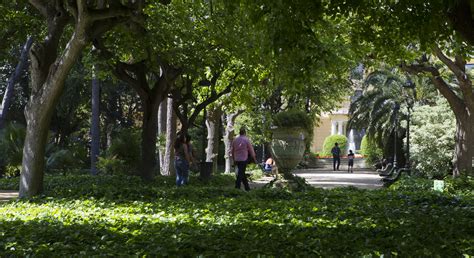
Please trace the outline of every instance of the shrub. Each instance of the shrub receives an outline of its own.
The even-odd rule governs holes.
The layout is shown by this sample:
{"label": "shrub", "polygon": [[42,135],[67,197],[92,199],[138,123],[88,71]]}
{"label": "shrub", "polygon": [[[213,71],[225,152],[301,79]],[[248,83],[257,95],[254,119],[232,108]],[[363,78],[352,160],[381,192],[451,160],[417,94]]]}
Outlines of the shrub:
{"label": "shrub", "polygon": [[106,153],[99,162],[98,166],[100,166],[108,173],[113,173],[112,168],[116,170],[120,174],[123,172],[127,171],[131,173],[135,172],[138,168],[139,163],[141,158],[140,147],[141,140],[139,132],[135,130],[131,129],[125,129],[120,131],[116,137],[112,141],[112,143]]}
{"label": "shrub", "polygon": [[314,130],[314,121],[311,116],[307,113],[303,111],[295,109],[291,109],[291,110],[279,112],[273,118],[273,126],[278,127],[300,127],[304,129],[306,133],[305,142],[306,149],[309,149],[312,141]]}
{"label": "shrub", "polygon": [[383,154],[383,150],[379,147],[377,145],[375,141],[366,135],[362,138],[361,145],[361,154],[365,157],[367,164],[372,165],[376,163],[382,158]]}
{"label": "shrub", "polygon": [[[336,257],[352,256],[363,257],[397,256],[404,257],[467,257],[473,253],[474,240],[472,236],[472,195],[460,197],[423,188],[429,180],[407,182],[405,189],[362,190],[353,188],[315,189],[297,193],[267,188],[255,189],[248,193],[233,188],[234,175],[216,175],[208,182],[201,182],[194,177],[186,187],[175,188],[174,178],[161,176],[150,182],[143,182],[139,177],[123,176],[54,176],[46,175],[44,185],[45,195],[26,200],[11,201],[0,205],[0,251],[2,257],[51,256],[55,257],[140,256],[239,256],[243,253],[253,257],[261,256]],[[19,179],[0,179],[0,189],[17,189]],[[402,178],[398,183],[404,183]]]}
{"label": "shrub", "polygon": [[444,99],[439,99],[434,107],[427,105],[415,107],[412,117],[411,138],[410,146],[411,156],[413,163],[413,167],[419,174],[429,178],[442,178],[450,172],[451,168],[451,162],[454,154],[455,136],[455,118],[447,103]]}
{"label": "shrub", "polygon": [[308,133],[309,134],[311,134],[313,130],[313,124],[314,126],[313,120],[308,114],[303,111],[292,109],[294,110],[290,110],[277,113],[273,118],[273,125],[277,127],[301,127],[305,129]]}
{"label": "shrub", "polygon": [[8,177],[20,175],[19,174],[21,167],[23,146],[26,133],[24,125],[11,123],[6,125],[6,127],[0,131],[0,166],[3,171],[4,175]]}
{"label": "shrub", "polygon": [[345,154],[347,151],[347,144],[348,140],[346,136],[342,135],[332,135],[325,138],[323,145],[323,149],[321,153],[321,155],[326,156],[332,156],[331,149],[334,147],[335,143],[338,143],[339,147],[341,150],[341,154]]}
{"label": "shrub", "polygon": [[46,164],[47,169],[59,169],[72,168],[75,164],[75,160],[72,152],[66,149],[61,149],[57,151],[56,151],[50,155],[47,159]]}
{"label": "shrub", "polygon": [[125,161],[120,159],[115,156],[111,156],[113,157],[98,157],[97,166],[98,169],[102,172],[110,175],[115,174],[125,174],[126,170]]}

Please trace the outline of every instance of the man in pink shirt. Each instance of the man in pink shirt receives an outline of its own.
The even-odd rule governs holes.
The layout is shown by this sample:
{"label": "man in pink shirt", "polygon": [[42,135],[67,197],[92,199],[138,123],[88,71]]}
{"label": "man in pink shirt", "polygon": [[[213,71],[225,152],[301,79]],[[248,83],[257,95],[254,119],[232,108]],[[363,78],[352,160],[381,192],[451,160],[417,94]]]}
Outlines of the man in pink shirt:
{"label": "man in pink shirt", "polygon": [[256,155],[252,145],[250,141],[246,136],[246,130],[242,127],[239,132],[239,137],[235,138],[232,144],[232,148],[231,152],[235,165],[237,165],[237,170],[238,170],[236,178],[236,188],[240,190],[241,182],[243,183],[246,191],[250,190],[249,184],[246,176],[245,175],[246,168],[249,156],[249,154],[255,163],[256,159]]}

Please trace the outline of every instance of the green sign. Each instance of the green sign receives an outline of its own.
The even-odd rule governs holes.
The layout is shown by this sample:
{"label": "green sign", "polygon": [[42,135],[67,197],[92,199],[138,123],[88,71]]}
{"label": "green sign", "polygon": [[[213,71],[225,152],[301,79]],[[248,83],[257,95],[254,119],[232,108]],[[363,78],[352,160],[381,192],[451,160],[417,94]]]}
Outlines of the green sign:
{"label": "green sign", "polygon": [[434,184],[433,189],[436,191],[440,191],[441,193],[444,189],[444,181],[442,180],[434,180]]}

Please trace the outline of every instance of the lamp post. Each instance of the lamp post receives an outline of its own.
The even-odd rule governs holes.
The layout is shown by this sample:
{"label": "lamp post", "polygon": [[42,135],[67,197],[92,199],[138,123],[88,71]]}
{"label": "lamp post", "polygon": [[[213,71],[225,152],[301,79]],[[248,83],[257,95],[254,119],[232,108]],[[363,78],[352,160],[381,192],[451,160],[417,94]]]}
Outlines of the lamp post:
{"label": "lamp post", "polygon": [[393,166],[396,170],[397,166],[397,141],[398,119],[398,112],[400,108],[400,107],[399,103],[395,103],[393,108],[395,116],[395,120],[394,135],[394,157]]}
{"label": "lamp post", "polygon": [[411,110],[413,107],[413,101],[415,100],[416,96],[415,84],[414,84],[409,78],[403,86],[405,88],[413,90],[413,99],[410,99],[410,97],[407,98],[407,107],[408,111],[407,118],[407,140],[406,153],[407,157],[406,162],[406,166],[404,167],[410,168],[410,126]]}

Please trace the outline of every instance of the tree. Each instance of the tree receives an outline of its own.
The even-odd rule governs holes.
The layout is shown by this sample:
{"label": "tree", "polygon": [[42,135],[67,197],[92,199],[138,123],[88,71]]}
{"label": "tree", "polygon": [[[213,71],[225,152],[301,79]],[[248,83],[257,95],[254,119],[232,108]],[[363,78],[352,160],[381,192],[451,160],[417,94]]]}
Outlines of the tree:
{"label": "tree", "polygon": [[[338,0],[332,0],[328,6],[327,12],[335,16],[346,16],[351,28],[351,36],[354,41],[364,42],[370,52],[368,57],[382,59],[386,62],[397,64],[403,63],[403,69],[414,74],[424,74],[430,77],[435,87],[448,101],[456,117],[456,144],[455,165],[453,171],[453,176],[458,176],[464,171],[472,171],[472,159],[474,151],[468,147],[474,143],[474,124],[472,116],[473,107],[472,86],[470,77],[466,74],[465,61],[473,52],[473,15],[472,1],[467,0],[449,1],[392,1],[380,2],[376,5],[371,1],[355,1],[349,2]],[[455,76],[458,81],[454,87],[448,84],[437,66],[428,59],[430,55],[437,57]]]}
{"label": "tree", "polygon": [[208,134],[207,139],[206,158],[206,162],[213,162],[213,172],[217,172],[217,162],[218,154],[220,139],[219,135],[220,131],[220,122],[221,116],[223,112],[221,106],[217,104],[218,105],[211,105],[207,111],[206,118],[206,125]]}
{"label": "tree", "polygon": [[19,61],[14,71],[11,75],[7,83],[7,87],[6,87],[4,95],[0,108],[0,129],[4,127],[4,126],[8,111],[9,110],[13,95],[14,85],[18,82],[28,63],[28,53],[30,49],[33,42],[33,38],[29,37],[23,47],[21,53]]}
{"label": "tree", "polygon": [[446,66],[455,77],[457,84],[451,85],[445,76],[443,76],[438,67],[424,60],[408,65],[403,64],[402,67],[407,71],[414,74],[428,74],[433,84],[438,90],[447,100],[456,118],[456,139],[453,175],[458,176],[466,172],[472,171],[472,162],[474,154],[474,149],[469,146],[474,146],[474,95],[472,83],[472,76],[466,71],[466,58],[460,53],[455,53],[454,61],[450,58],[438,47],[434,45],[433,51],[438,59]]}
{"label": "tree", "polygon": [[226,173],[231,173],[231,168],[232,164],[231,163],[232,161],[230,157],[231,153],[231,148],[232,142],[234,138],[235,132],[235,121],[239,115],[244,111],[242,110],[238,110],[234,112],[224,112],[221,119],[222,123],[222,127],[224,128],[223,138],[224,146],[225,170],[223,171]]}
{"label": "tree", "polygon": [[[20,184],[20,197],[29,197],[39,194],[42,190],[43,184],[45,147],[49,126],[55,105],[61,94],[68,74],[84,49],[91,40],[116,25],[138,15],[142,6],[142,1],[130,1],[130,3],[110,2],[107,7],[98,10],[96,1],[66,1],[58,0],[52,1],[30,0],[31,4],[37,9],[44,19],[47,32],[43,41],[35,43],[30,52],[31,64],[30,68],[31,78],[31,97],[25,109],[25,115],[27,122],[26,136],[23,154],[22,170]],[[67,43],[62,41],[63,37],[68,37]],[[68,25],[72,25],[70,31]]]}
{"label": "tree", "polygon": [[397,159],[398,165],[404,166],[402,140],[406,133],[406,129],[401,122],[407,119],[408,113],[415,100],[404,86],[407,82],[407,78],[395,69],[390,70],[386,68],[371,72],[364,80],[362,95],[353,102],[350,107],[350,113],[349,128],[365,129],[368,136],[377,142],[378,146],[382,148],[386,157],[394,157],[394,137],[397,136],[396,140],[397,146]]}

